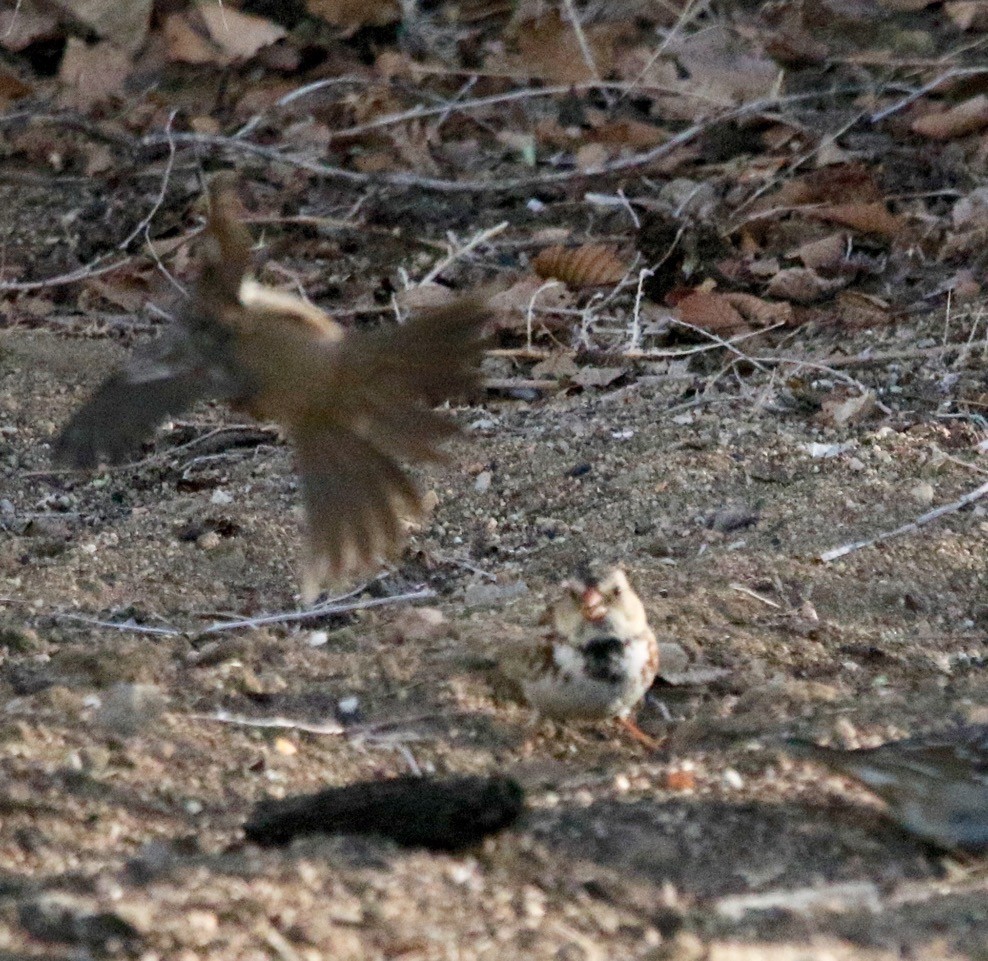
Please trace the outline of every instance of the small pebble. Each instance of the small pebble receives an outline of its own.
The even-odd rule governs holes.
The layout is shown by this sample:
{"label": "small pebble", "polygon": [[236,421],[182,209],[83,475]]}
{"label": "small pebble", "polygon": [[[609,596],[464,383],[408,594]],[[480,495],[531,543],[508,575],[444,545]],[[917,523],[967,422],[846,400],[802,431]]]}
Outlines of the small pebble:
{"label": "small pebble", "polygon": [[324,630],[317,630],[309,633],[308,641],[307,642],[309,647],[318,647],[326,645],[328,642],[328,632]]}
{"label": "small pebble", "polygon": [[726,768],[722,773],[722,779],[726,787],[735,790],[740,790],[744,785],[743,777],[734,768]]}
{"label": "small pebble", "polygon": [[359,710],[359,697],[352,695],[343,698],[338,701],[337,708],[338,714],[343,718],[357,714]]}
{"label": "small pebble", "polygon": [[230,493],[221,489],[217,489],[212,493],[210,500],[211,504],[219,506],[225,506],[233,503],[234,498]]}
{"label": "small pebble", "polygon": [[929,505],[933,502],[935,495],[935,491],[932,485],[928,482],[923,481],[915,485],[910,491],[910,495],[914,501],[923,506]]}
{"label": "small pebble", "polygon": [[485,470],[477,475],[474,484],[475,491],[482,494],[487,492],[490,489],[493,477],[492,471]]}
{"label": "small pebble", "polygon": [[215,531],[208,531],[196,538],[196,544],[200,549],[208,551],[216,549],[220,545],[221,541],[220,535]]}

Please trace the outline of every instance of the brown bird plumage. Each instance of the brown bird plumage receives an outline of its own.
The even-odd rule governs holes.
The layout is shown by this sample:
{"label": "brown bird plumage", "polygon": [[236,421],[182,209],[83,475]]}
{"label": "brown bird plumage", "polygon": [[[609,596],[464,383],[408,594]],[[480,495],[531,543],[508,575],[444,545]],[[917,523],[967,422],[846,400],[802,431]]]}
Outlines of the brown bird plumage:
{"label": "brown bird plumage", "polygon": [[826,747],[799,739],[788,739],[783,746],[787,752],[823,764],[863,784],[886,802],[890,815],[908,831],[941,847],[988,851],[988,724],[964,726],[887,743],[875,748],[848,750]]}
{"label": "brown bird plumage", "polygon": [[526,644],[506,645],[499,657],[501,673],[518,688],[523,700],[544,717],[560,720],[592,721],[617,720],[637,739],[653,749],[658,743],[638,727],[628,716],[652,685],[659,667],[659,649],[642,604],[623,571],[616,567],[599,580],[586,576],[562,582],[563,595],[550,605],[541,620],[549,629],[547,636]]}
{"label": "brown bird plumage", "polygon": [[401,517],[414,518],[420,511],[419,493],[398,462],[437,459],[440,442],[457,431],[451,418],[432,409],[435,404],[464,396],[479,385],[482,329],[489,314],[482,298],[468,298],[422,312],[405,324],[368,331],[347,331],[311,303],[259,284],[249,276],[251,237],[238,215],[239,205],[231,178],[220,174],[210,186],[211,216],[202,250],[202,268],[192,296],[162,337],[134,353],[129,362],[106,380],[67,425],[54,446],[57,460],[82,470],[128,458],[165,418],[181,413],[203,399],[225,399],[261,420],[278,422],[295,446],[309,527],[303,597],[311,602],[324,585],[358,573],[402,542]]}

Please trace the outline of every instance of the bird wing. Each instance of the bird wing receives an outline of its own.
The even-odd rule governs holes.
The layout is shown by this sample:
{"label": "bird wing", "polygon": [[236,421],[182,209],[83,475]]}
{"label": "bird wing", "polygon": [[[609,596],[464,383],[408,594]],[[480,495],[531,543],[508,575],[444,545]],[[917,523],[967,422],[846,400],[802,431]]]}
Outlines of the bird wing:
{"label": "bird wing", "polygon": [[[257,399],[270,398],[268,415],[280,420],[296,446],[309,527],[309,551],[305,595],[311,598],[323,581],[333,582],[367,567],[375,559],[390,552],[404,538],[400,518],[419,515],[419,492],[400,465],[401,461],[438,459],[440,443],[458,430],[454,421],[431,406],[439,400],[459,398],[478,383],[482,328],[488,314],[482,303],[466,299],[448,307],[424,312],[405,324],[381,330],[349,332],[339,341],[315,338],[298,328],[278,332],[276,345],[271,328],[258,328],[258,337],[273,341],[260,351],[256,342],[241,349],[244,364],[258,384]],[[267,367],[273,357],[283,374],[275,385],[275,370]]]}
{"label": "bird wing", "polygon": [[92,469],[104,460],[114,464],[128,459],[163,420],[188,410],[203,398],[245,397],[252,387],[234,361],[231,345],[233,330],[229,321],[243,312],[239,299],[239,290],[250,261],[251,236],[238,217],[239,208],[232,180],[226,176],[216,177],[210,187],[211,214],[201,251],[202,265],[194,292],[160,338],[135,351],[126,364],[107,378],[65,427],[53,446],[56,460],[76,469]]}
{"label": "bird wing", "polygon": [[419,511],[419,497],[415,486],[395,461],[352,431],[333,424],[301,424],[289,431],[295,446],[308,523],[308,546],[302,594],[306,602],[314,601],[325,582],[336,582],[367,567],[376,559],[390,552],[402,538],[401,517],[415,517]]}
{"label": "bird wing", "polygon": [[57,461],[73,468],[92,469],[102,461],[118,464],[133,455],[162,421],[188,410],[200,399],[225,393],[223,375],[208,365],[181,328],[173,326],[165,335],[135,352],[126,365],[108,377],[97,389],[88,402],[74,414],[55,442],[54,454]]}

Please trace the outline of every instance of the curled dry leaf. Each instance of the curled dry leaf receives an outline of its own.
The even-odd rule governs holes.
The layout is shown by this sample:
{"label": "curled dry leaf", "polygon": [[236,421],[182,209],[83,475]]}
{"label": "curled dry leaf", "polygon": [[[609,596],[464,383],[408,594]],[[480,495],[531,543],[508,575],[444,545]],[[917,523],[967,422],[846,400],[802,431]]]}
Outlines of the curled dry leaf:
{"label": "curled dry leaf", "polygon": [[628,269],[625,263],[618,258],[613,248],[601,245],[585,244],[576,248],[568,248],[558,245],[547,247],[538,254],[533,263],[533,268],[540,277],[560,280],[570,287],[575,288],[616,284],[624,277]]}
{"label": "curled dry leaf", "polygon": [[988,31],[988,5],[982,0],[949,0],[944,8],[947,15],[959,29],[966,31]]}
{"label": "curled dry leaf", "polygon": [[401,7],[398,0],[307,0],[306,6],[310,14],[346,31],[351,32],[365,26],[382,26],[396,22],[401,19]]}
{"label": "curled dry leaf", "polygon": [[858,203],[836,204],[808,211],[810,215],[818,219],[843,225],[864,233],[875,234],[889,238],[894,238],[902,234],[906,227],[904,219],[890,212],[883,201],[867,203]]}
{"label": "curled dry leaf", "polygon": [[806,242],[791,252],[791,256],[801,260],[805,267],[815,270],[833,271],[837,269],[844,260],[847,249],[847,235],[840,231],[817,240]]}
{"label": "curled dry leaf", "polygon": [[712,292],[695,291],[678,302],[676,309],[677,316],[683,322],[721,337],[730,336],[751,331],[750,327],[738,310],[725,295]]}
{"label": "curled dry leaf", "polygon": [[816,272],[808,268],[795,267],[780,271],[768,284],[766,292],[770,295],[801,304],[810,304],[832,294],[844,284],[843,280],[829,280],[819,276]]}
{"label": "curled dry leaf", "polygon": [[757,326],[771,326],[782,323],[790,327],[794,321],[794,310],[790,303],[770,302],[754,295],[741,292],[730,292],[723,295],[726,300],[735,308],[748,323]]}
{"label": "curled dry leaf", "polygon": [[539,310],[540,315],[535,323],[541,326],[545,325],[544,312],[571,308],[573,304],[573,297],[562,283],[542,280],[536,277],[528,277],[520,280],[507,289],[492,296],[489,305],[494,312],[495,328],[505,330],[522,330],[526,328],[529,312],[533,305]]}
{"label": "curled dry leaf", "polygon": [[980,94],[963,102],[944,112],[927,114],[916,119],[912,125],[913,132],[921,136],[937,140],[947,140],[965,136],[988,127],[988,96]]}

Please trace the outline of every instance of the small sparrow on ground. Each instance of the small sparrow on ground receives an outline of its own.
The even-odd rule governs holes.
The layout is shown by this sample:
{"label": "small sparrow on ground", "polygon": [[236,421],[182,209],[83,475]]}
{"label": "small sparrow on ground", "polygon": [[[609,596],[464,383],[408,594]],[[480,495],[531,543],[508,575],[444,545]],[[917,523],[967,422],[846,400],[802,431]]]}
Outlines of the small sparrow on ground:
{"label": "small sparrow on ground", "polygon": [[510,646],[499,658],[501,672],[518,688],[525,701],[542,716],[555,720],[598,721],[616,719],[637,739],[653,749],[658,743],[627,717],[655,680],[659,662],[659,649],[642,604],[623,571],[615,568],[599,581],[587,576],[563,582],[563,596],[548,608],[542,620],[551,630],[540,642]]}
{"label": "small sparrow on ground", "polygon": [[988,846],[988,725],[971,725],[929,735],[923,735],[867,749],[847,750],[819,746],[799,739],[788,739],[782,748],[789,753],[821,763],[863,784],[886,802],[891,816],[909,832],[946,849],[985,850]]}
{"label": "small sparrow on ground", "polygon": [[347,331],[310,302],[260,284],[250,276],[252,238],[242,222],[232,176],[221,174],[212,181],[210,219],[202,249],[202,268],[191,297],[162,336],[134,354],[127,364],[107,379],[68,423],[55,445],[55,458],[72,467],[91,470],[101,461],[120,462],[131,456],[165,418],[176,416],[203,399],[224,399],[260,420],[278,422],[295,446],[308,521],[308,542],[303,587],[305,602],[313,602],[323,586],[366,571],[378,558],[393,552],[403,539],[402,518],[415,518],[421,511],[419,494],[398,461],[438,459],[438,444],[457,431],[454,422],[432,406],[468,394],[480,383],[481,333],[489,312],[481,298],[468,298],[418,314],[405,324],[368,331]]}

